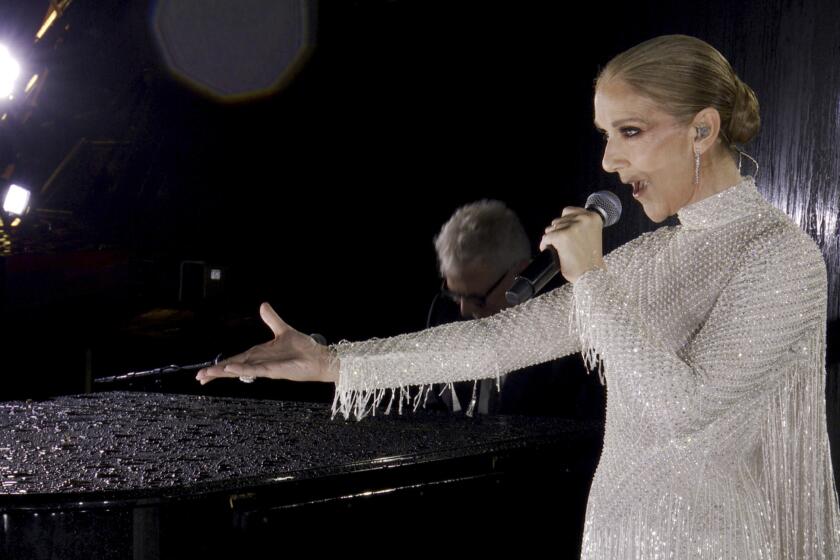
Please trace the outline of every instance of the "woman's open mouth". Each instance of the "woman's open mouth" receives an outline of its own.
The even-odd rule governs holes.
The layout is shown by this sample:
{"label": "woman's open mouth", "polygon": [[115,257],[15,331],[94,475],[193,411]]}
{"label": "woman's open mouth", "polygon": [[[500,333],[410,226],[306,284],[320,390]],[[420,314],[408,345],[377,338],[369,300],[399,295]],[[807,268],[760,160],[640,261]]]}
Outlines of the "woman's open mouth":
{"label": "woman's open mouth", "polygon": [[641,181],[637,182],[633,182],[632,185],[633,190],[632,194],[634,198],[637,198],[644,192],[648,185],[647,181]]}

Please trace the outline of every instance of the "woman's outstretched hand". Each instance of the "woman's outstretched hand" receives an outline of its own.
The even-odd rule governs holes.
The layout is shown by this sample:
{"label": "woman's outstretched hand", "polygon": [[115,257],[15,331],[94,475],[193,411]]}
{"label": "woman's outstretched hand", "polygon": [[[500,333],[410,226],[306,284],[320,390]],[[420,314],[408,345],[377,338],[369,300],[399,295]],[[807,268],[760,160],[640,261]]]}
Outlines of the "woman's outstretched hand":
{"label": "woman's outstretched hand", "polygon": [[338,382],[338,361],[332,360],[328,348],[317,343],[313,338],[303,334],[288,325],[282,320],[268,303],[263,303],[260,307],[260,316],[273,333],[273,340],[261,344],[212,366],[199,371],[196,378],[202,385],[217,378],[226,377],[263,377],[301,381]]}

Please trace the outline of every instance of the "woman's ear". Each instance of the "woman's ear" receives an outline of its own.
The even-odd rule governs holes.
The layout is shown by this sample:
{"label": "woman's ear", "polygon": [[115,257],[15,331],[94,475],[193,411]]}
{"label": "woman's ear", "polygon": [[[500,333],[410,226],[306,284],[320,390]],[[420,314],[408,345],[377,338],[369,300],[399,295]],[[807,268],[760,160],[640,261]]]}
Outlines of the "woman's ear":
{"label": "woman's ear", "polygon": [[691,127],[693,134],[693,142],[700,152],[704,153],[714,145],[719,137],[721,122],[719,113],[716,109],[709,107],[697,113],[692,122]]}

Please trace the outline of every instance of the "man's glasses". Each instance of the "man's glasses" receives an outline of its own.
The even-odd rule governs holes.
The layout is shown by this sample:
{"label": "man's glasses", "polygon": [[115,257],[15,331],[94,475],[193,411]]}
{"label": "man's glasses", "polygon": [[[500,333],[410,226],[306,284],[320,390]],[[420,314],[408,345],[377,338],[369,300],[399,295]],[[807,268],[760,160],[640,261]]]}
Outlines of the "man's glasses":
{"label": "man's glasses", "polygon": [[507,275],[509,270],[503,273],[483,295],[473,294],[467,295],[461,294],[448,290],[445,277],[442,283],[440,291],[442,295],[448,298],[457,304],[463,301],[468,302],[474,306],[481,308],[485,307],[487,303],[487,299],[501,283]]}

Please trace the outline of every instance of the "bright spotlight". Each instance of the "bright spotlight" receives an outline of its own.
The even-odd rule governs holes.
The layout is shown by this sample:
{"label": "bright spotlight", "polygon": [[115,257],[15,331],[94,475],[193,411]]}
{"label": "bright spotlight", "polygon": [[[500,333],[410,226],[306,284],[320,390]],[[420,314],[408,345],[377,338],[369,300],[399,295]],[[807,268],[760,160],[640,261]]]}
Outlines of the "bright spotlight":
{"label": "bright spotlight", "polygon": [[27,209],[31,195],[29,190],[26,189],[15,184],[12,184],[9,188],[4,199],[3,208],[7,213],[15,215],[22,215]]}
{"label": "bright spotlight", "polygon": [[6,98],[11,96],[14,90],[15,83],[20,73],[21,69],[19,63],[12,57],[10,52],[4,45],[0,45],[0,98]]}

